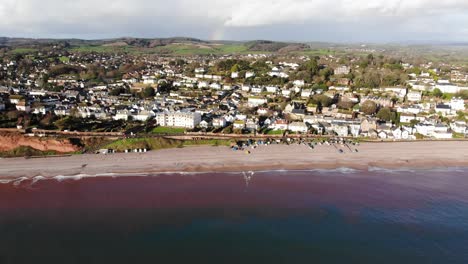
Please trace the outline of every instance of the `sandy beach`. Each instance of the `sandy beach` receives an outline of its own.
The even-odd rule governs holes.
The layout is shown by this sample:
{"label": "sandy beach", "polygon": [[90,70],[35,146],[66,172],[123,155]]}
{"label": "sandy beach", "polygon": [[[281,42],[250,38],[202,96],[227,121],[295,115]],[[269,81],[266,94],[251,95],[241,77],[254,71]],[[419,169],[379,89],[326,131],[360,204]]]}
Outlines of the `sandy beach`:
{"label": "sandy beach", "polygon": [[357,149],[357,154],[344,146],[337,145],[337,147],[343,149],[345,153],[341,153],[333,146],[316,146],[313,150],[305,145],[280,145],[260,146],[255,149],[250,149],[251,155],[247,154],[243,151],[233,151],[227,147],[214,147],[208,146],[161,150],[143,153],[100,155],[79,155],[68,157],[30,159],[21,158],[0,159],[0,178],[4,180],[25,177],[30,179],[38,176],[47,177],[82,175],[108,175],[155,174],[163,172],[229,172],[275,170],[296,170],[350,168],[364,170],[374,167],[393,169],[405,168],[423,169],[453,167],[468,167],[468,142],[419,142],[365,143],[358,146],[351,146],[352,150]]}

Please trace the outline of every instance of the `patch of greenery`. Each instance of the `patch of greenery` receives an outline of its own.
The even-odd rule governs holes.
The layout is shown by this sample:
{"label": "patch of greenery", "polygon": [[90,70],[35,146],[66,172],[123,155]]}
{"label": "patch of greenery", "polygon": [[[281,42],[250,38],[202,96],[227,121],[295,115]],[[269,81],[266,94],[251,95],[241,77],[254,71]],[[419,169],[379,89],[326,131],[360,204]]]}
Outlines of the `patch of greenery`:
{"label": "patch of greenery", "polygon": [[28,54],[33,53],[38,51],[37,49],[31,48],[16,48],[10,51],[11,54]]}
{"label": "patch of greenery", "polygon": [[283,135],[285,131],[281,130],[269,130],[265,133],[268,135]]}
{"label": "patch of greenery", "polygon": [[184,142],[183,141],[163,138],[132,138],[130,139],[123,139],[115,141],[109,144],[104,146],[103,148],[111,149],[115,150],[119,152],[123,152],[130,149],[140,149],[155,150],[162,149],[175,148],[182,147]]}
{"label": "patch of greenery", "polygon": [[464,139],[465,137],[465,135],[461,133],[453,133],[453,138],[458,139]]}
{"label": "patch of greenery", "polygon": [[234,143],[233,141],[229,140],[209,139],[211,140],[192,140],[184,141],[184,146],[199,146],[203,145],[220,146],[231,146],[232,143]]}
{"label": "patch of greenery", "polygon": [[63,63],[68,63],[70,60],[70,58],[65,56],[61,56],[60,58],[59,56],[59,60]]}
{"label": "patch of greenery", "polygon": [[154,128],[152,131],[153,134],[181,134],[185,132],[185,130],[184,128],[180,128],[166,127],[161,126]]}

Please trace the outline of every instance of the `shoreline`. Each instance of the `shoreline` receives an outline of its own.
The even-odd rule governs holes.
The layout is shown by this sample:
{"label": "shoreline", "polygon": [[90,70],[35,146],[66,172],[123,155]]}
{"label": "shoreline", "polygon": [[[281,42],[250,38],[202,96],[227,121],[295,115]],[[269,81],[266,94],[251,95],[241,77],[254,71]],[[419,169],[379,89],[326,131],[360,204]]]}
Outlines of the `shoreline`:
{"label": "shoreline", "polygon": [[[416,169],[425,170],[445,168],[468,167],[468,142],[419,142],[363,143],[358,146],[350,146],[351,150],[343,146],[316,146],[313,150],[304,145],[278,145],[260,146],[255,149],[248,148],[251,154],[247,154],[243,151],[233,151],[227,147],[197,146],[175,149],[167,149],[142,153],[101,155],[97,154],[89,154],[66,157],[56,157],[40,159],[11,158],[5,159],[0,159],[0,180],[12,180],[21,178],[32,179],[38,176],[48,178],[85,175],[89,177],[95,177],[101,175],[110,175],[114,177],[126,175],[156,175],[166,173],[229,173],[251,171],[265,171],[332,170],[342,168],[367,171],[371,168],[394,170],[403,169]],[[358,148],[357,154],[350,151]],[[343,149],[344,153],[339,153],[338,149]]]}

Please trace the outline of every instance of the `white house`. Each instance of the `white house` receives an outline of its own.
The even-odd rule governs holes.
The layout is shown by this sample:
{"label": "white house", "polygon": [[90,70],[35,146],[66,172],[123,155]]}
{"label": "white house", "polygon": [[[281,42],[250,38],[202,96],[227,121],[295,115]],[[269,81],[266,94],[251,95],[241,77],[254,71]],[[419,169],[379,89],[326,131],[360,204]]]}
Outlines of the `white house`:
{"label": "white house", "polygon": [[199,126],[202,128],[206,128],[210,127],[211,123],[205,120],[204,120],[200,122]]}
{"label": "white house", "polygon": [[279,88],[275,86],[267,86],[266,89],[267,92],[272,93],[277,93]]}
{"label": "white house", "polygon": [[407,100],[411,102],[418,102],[422,100],[422,93],[418,91],[419,92],[412,91],[407,94]]}
{"label": "white house", "polygon": [[141,111],[140,110],[137,114],[133,115],[134,120],[143,121],[145,121],[149,119],[155,115],[154,112],[145,110]]}
{"label": "white house", "polygon": [[437,139],[449,139],[453,138],[453,134],[451,132],[445,131],[447,132],[434,132],[432,136]]}
{"label": "white house", "polygon": [[295,80],[293,83],[295,86],[302,87],[305,85],[305,81],[303,80]]}
{"label": "white house", "polygon": [[287,89],[282,89],[281,94],[285,97],[290,97],[291,93],[291,90]]}
{"label": "white house", "polygon": [[31,110],[31,108],[29,104],[24,101],[20,101],[17,105],[16,103],[16,109],[19,111],[21,111],[29,113]]}
{"label": "white house", "polygon": [[349,130],[348,125],[342,122],[332,122],[331,127],[331,128],[337,135],[341,137],[345,137],[348,136],[349,132]]}
{"label": "white house", "polygon": [[256,76],[254,72],[247,72],[246,71],[245,78],[251,78]]}
{"label": "white house", "polygon": [[442,113],[444,115],[448,115],[452,114],[452,109],[450,105],[446,104],[437,104],[435,108],[435,111],[438,113]]}
{"label": "white house", "polygon": [[339,66],[341,67],[337,67],[334,71],[334,73],[335,75],[348,74],[350,73],[351,69],[349,66]]}
{"label": "white house", "polygon": [[259,93],[263,92],[263,88],[261,87],[255,86],[257,87],[252,87],[251,90],[252,93]]}
{"label": "white house", "polygon": [[461,98],[452,98],[451,103],[450,101],[450,105],[452,109],[452,110],[457,111],[464,111],[465,109],[465,103],[463,99]]}
{"label": "white house", "polygon": [[387,139],[388,137],[388,136],[387,132],[383,131],[381,131],[378,133],[378,137],[382,139]]}
{"label": "white house", "polygon": [[360,135],[361,131],[361,124],[359,123],[352,123],[350,124],[349,125],[349,131],[353,137],[358,137]]}
{"label": "white house", "polygon": [[130,117],[130,113],[129,111],[125,109],[126,110],[121,110],[117,111],[113,118],[115,120],[126,120],[124,121],[128,120],[129,115]]}
{"label": "white house", "polygon": [[157,123],[161,126],[176,127],[190,128],[191,129],[195,128],[201,121],[201,114],[196,112],[192,113],[192,112],[187,113],[181,112],[167,112],[165,113],[160,113],[156,114],[155,118]]}
{"label": "white house", "polygon": [[268,102],[266,98],[254,97],[249,97],[248,100],[248,106],[251,107],[256,107],[264,104]]}
{"label": "white house", "polygon": [[416,125],[415,128],[417,132],[418,133],[422,135],[427,136],[429,137],[433,135],[435,130],[435,126],[433,124],[421,123]]}
{"label": "white house", "polygon": [[198,87],[201,88],[207,88],[209,85],[209,83],[205,81],[202,81],[198,83]]}
{"label": "white house", "polygon": [[213,89],[220,90],[222,87],[222,85],[218,83],[212,83],[211,85],[210,83],[210,88]]}
{"label": "white house", "polygon": [[149,76],[143,76],[143,83],[148,85],[157,84],[157,79],[155,77]]}
{"label": "white house", "polygon": [[393,128],[392,131],[393,138],[396,140],[401,140],[402,138],[402,129],[399,127],[395,127],[397,128]]}
{"label": "white house", "polygon": [[195,73],[200,74],[202,74],[206,72],[204,68],[196,68],[195,71]]}
{"label": "white house", "polygon": [[257,114],[261,116],[265,116],[269,114],[270,112],[271,111],[267,108],[263,108],[261,107],[257,110]]}
{"label": "white house", "polygon": [[467,123],[464,121],[457,121],[451,124],[451,128],[455,133],[466,134],[468,132],[467,127]]}
{"label": "white house", "polygon": [[244,129],[246,125],[246,121],[244,120],[236,120],[233,125],[234,129]]}
{"label": "white house", "polygon": [[289,130],[293,132],[295,132],[306,133],[308,130],[308,128],[306,124],[302,122],[294,122],[290,124],[289,125]]}
{"label": "white house", "polygon": [[270,129],[279,130],[288,130],[288,121],[281,119],[277,119],[272,124],[271,123],[269,127]]}
{"label": "white house", "polygon": [[305,98],[309,98],[313,93],[312,89],[305,89],[301,91],[301,97]]}
{"label": "white house", "polygon": [[245,92],[249,92],[251,89],[252,88],[248,85],[242,85],[241,90]]}
{"label": "white house", "polygon": [[224,127],[227,125],[227,121],[226,120],[224,117],[219,117],[221,118],[214,118],[212,121],[213,127],[217,128]]}
{"label": "white house", "polygon": [[232,72],[231,74],[231,78],[234,79],[239,78],[239,72]]}
{"label": "white house", "polygon": [[401,114],[400,117],[400,122],[403,123],[411,123],[411,121],[416,120],[420,122],[426,121],[424,120],[427,119],[423,116],[419,116],[411,114]]}
{"label": "white house", "polygon": [[404,107],[401,106],[397,108],[397,112],[400,113],[407,114],[411,114],[416,115],[421,113],[422,111],[422,107],[418,105],[412,105],[410,106]]}

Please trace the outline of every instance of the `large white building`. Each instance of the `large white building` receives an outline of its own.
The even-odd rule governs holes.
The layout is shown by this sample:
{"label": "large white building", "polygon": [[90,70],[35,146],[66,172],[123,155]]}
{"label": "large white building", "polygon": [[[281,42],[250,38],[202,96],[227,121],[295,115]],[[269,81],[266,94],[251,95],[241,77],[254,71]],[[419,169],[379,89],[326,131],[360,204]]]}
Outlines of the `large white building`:
{"label": "large white building", "polygon": [[191,112],[187,113],[183,112],[168,112],[164,113],[160,113],[156,114],[155,118],[158,125],[162,126],[173,127],[180,127],[192,129],[196,127],[201,121],[201,114],[196,112]]}
{"label": "large white building", "polygon": [[442,93],[450,93],[452,94],[460,92],[462,90],[467,89],[464,87],[462,87],[452,84],[451,83],[444,80],[439,80],[435,87],[436,88],[440,89]]}

